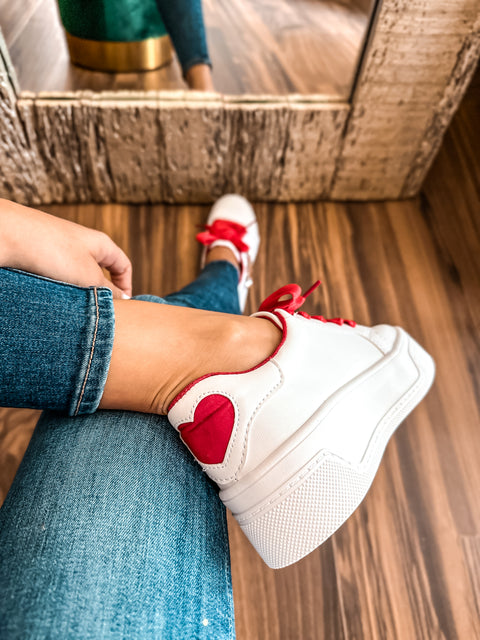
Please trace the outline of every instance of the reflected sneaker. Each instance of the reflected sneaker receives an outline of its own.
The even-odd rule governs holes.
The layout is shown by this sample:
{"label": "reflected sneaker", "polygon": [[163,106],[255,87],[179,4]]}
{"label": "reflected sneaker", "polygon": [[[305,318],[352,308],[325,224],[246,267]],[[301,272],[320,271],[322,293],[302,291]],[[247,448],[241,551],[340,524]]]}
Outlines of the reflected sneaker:
{"label": "reflected sneaker", "polygon": [[208,217],[204,230],[195,237],[205,247],[202,253],[201,265],[203,269],[208,250],[215,247],[221,246],[229,248],[233,253],[238,261],[240,273],[238,287],[238,293],[240,309],[244,311],[249,288],[252,284],[251,270],[257,256],[260,242],[258,226],[254,210],[248,201],[240,195],[230,194],[221,197],[213,206]]}
{"label": "reflected sneaker", "polygon": [[360,504],[370,487],[389,439],[400,424],[426,394],[434,378],[433,359],[401,328],[385,325],[368,327],[338,318],[331,320],[297,311],[317,284],[303,296],[298,285],[287,285],[265,300],[256,316],[268,319],[282,331],[282,339],[274,353],[257,367],[241,373],[213,374],[194,381],[169,406],[168,418],[204,470],[219,485],[221,498],[264,561],[272,568],[281,568],[297,561],[320,545],[341,526]]}

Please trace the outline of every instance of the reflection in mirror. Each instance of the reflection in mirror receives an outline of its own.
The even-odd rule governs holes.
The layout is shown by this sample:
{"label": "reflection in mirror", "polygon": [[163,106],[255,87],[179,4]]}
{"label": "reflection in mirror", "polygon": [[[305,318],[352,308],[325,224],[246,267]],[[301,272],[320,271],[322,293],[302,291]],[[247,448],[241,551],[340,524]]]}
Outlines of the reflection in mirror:
{"label": "reflection in mirror", "polygon": [[[215,90],[227,94],[323,94],[328,99],[348,99],[371,14],[374,0],[203,0],[203,11],[208,43],[208,53],[213,65],[212,78]],[[0,24],[22,91],[123,90],[185,89],[186,85],[177,55],[172,58],[163,38],[161,54],[164,64],[158,69],[136,73],[93,71],[71,64],[66,34],[60,19],[58,5],[62,8],[63,22],[72,32],[65,6],[84,5],[80,0],[26,0],[19,2],[0,0]],[[191,42],[191,32],[179,29],[180,35],[171,28],[170,33],[182,58],[182,41]],[[209,89],[209,78],[200,78],[196,84],[187,74],[190,86]],[[82,42],[75,33],[68,36],[71,54],[75,56],[75,46]],[[122,2],[102,0],[102,7],[110,5],[117,11]],[[103,48],[100,54],[93,50],[93,55],[105,62],[109,55]],[[147,0],[127,0],[128,9]],[[166,5],[177,5],[169,0],[151,0]],[[98,39],[96,32],[86,39],[90,44]],[[201,0],[185,0],[185,4],[199,4]],[[167,25],[171,23],[170,17],[162,22]]]}

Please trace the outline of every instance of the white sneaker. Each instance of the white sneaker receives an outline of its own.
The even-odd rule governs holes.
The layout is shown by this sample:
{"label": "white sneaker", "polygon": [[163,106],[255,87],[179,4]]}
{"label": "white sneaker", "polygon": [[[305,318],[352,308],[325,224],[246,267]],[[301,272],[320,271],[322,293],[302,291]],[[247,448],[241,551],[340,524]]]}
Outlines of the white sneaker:
{"label": "white sneaker", "polygon": [[229,248],[235,256],[239,264],[240,273],[238,287],[238,293],[240,309],[244,311],[249,288],[252,284],[251,270],[257,256],[260,242],[258,226],[254,210],[248,201],[240,195],[228,194],[220,198],[212,207],[205,226],[205,230],[196,236],[198,241],[205,245],[202,255],[201,265],[203,269],[208,250],[215,247],[221,246]]}
{"label": "white sneaker", "polygon": [[282,330],[283,338],[278,348],[267,360],[251,370],[240,373],[209,375],[190,384],[169,406],[168,418],[205,471],[220,486],[220,497],[236,518],[242,529],[265,562],[272,568],[281,568],[299,560],[322,543],[339,528],[360,504],[371,485],[387,443],[394,431],[426,394],[434,378],[433,359],[401,328],[383,325],[370,328],[340,319],[329,320],[295,312],[313,288],[302,297],[298,285],[287,285],[268,298],[255,315],[269,320]]}

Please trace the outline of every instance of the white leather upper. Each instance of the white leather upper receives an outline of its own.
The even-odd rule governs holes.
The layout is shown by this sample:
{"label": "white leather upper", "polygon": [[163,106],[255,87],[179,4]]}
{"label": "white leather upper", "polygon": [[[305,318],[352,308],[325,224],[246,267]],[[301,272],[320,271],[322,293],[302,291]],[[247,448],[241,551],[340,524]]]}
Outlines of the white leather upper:
{"label": "white leather upper", "polygon": [[[223,394],[231,400],[235,408],[235,423],[224,461],[217,465],[202,465],[211,477],[223,488],[254,469],[292,437],[330,397],[356,378],[371,370],[378,370],[384,355],[383,349],[392,348],[398,333],[393,327],[381,326],[377,334],[374,328],[341,326],[291,315],[283,311],[277,310],[287,326],[286,340],[274,357],[256,369],[245,373],[213,375],[197,382],[178,400],[169,413],[169,419],[175,428],[193,419],[195,408],[203,397],[212,394]],[[343,407],[337,408],[339,429],[331,426],[325,433],[325,446],[341,457],[351,458],[359,449],[359,440],[368,441],[368,434],[358,427],[345,430],[345,425],[356,425],[357,416],[348,413],[357,405],[347,400]],[[377,371],[374,384],[381,390],[384,374]],[[415,374],[412,370],[410,375],[400,377],[403,386],[410,384]],[[355,402],[363,400],[361,387]],[[277,318],[272,314],[262,313],[263,317]],[[389,380],[395,378],[394,374],[386,376]]]}

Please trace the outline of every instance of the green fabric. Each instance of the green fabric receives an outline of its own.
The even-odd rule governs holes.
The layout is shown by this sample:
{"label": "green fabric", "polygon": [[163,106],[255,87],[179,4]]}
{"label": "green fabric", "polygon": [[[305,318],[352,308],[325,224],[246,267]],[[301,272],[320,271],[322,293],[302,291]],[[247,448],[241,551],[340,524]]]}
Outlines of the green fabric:
{"label": "green fabric", "polygon": [[61,19],[66,31],[75,36],[86,39],[116,42],[140,41],[148,38],[161,36],[166,34],[166,30],[156,4],[155,0],[58,0]]}

